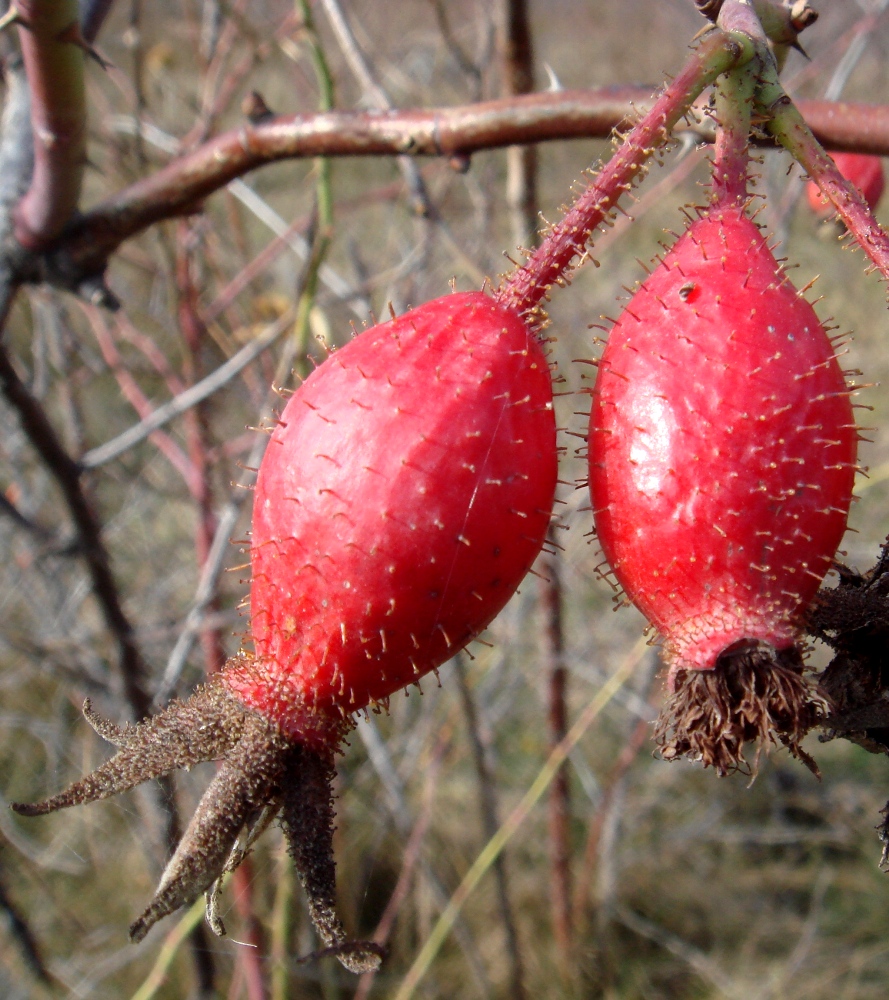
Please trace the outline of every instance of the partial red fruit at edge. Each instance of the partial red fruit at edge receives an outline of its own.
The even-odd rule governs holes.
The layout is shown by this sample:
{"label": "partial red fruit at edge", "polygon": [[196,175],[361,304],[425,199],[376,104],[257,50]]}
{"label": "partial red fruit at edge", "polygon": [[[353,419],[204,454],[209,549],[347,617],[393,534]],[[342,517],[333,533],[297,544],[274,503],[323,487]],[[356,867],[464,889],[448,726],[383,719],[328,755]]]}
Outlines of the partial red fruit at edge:
{"label": "partial red fruit at edge", "polygon": [[[885,178],[882,158],[875,155],[838,152],[832,154],[835,164],[845,178],[857,186],[869,207],[873,210],[879,202],[885,189]],[[814,180],[809,180],[806,186],[806,195],[809,206],[816,215],[822,218],[827,218],[833,215],[835,210],[829,200],[824,197]]]}
{"label": "partial red fruit at edge", "polygon": [[290,399],[272,436],[256,483],[252,545],[251,629],[257,658],[250,668],[227,672],[225,681],[238,697],[302,738],[327,715],[348,714],[387,697],[446,661],[489,624],[518,586],[540,550],[550,519],[556,480],[555,428],[549,367],[539,343],[523,321],[481,292],[446,296],[372,328],[329,357]]}
{"label": "partial red fruit at edge", "polygon": [[600,363],[590,422],[590,486],[599,541],[621,587],[662,634],[674,668],[711,669],[720,653],[741,641],[765,642],[780,650],[797,639],[796,616],[815,594],[844,533],[853,482],[857,438],[848,392],[827,336],[814,311],[783,275],[757,227],[737,208],[714,209],[688,229],[632,298],[612,331]]}

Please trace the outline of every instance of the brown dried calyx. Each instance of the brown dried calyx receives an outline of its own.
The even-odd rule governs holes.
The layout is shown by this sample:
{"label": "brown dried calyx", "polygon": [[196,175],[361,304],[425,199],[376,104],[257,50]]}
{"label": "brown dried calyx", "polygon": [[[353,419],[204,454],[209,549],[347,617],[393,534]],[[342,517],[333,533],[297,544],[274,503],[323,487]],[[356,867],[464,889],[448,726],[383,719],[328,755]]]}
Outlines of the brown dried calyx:
{"label": "brown dried calyx", "polygon": [[326,753],[299,744],[264,717],[246,708],[226,690],[220,680],[213,680],[185,701],[173,701],[163,712],[136,725],[120,727],[96,715],[87,700],[83,715],[100,736],[119,747],[112,759],[59,794],[39,803],[11,805],[18,814],[33,817],[112,796],[144,782],[205,761],[220,761],[218,771],[208,787],[160,881],[151,903],[130,927],[130,940],[140,942],[158,920],[207,893],[208,919],[215,932],[225,934],[215,909],[221,877],[236,868],[255,839],[278,814],[300,879],[308,897],[312,919],[326,947],[323,954],[335,954],[346,968],[357,973],[378,969],[383,949],[371,942],[348,941],[335,909],[335,865],[332,848],[334,814],[331,787],[334,772],[333,751]]}
{"label": "brown dried calyx", "polygon": [[[688,758],[712,767],[722,776],[738,771],[755,776],[762,751],[780,743],[818,776],[817,764],[801,747],[802,738],[826,716],[828,706],[806,674],[801,654],[795,646],[779,652],[762,645],[722,654],[713,670],[700,671],[688,670],[676,672],[675,689],[663,706],[655,730],[655,739],[664,760]],[[752,765],[743,754],[748,743],[756,748]]]}

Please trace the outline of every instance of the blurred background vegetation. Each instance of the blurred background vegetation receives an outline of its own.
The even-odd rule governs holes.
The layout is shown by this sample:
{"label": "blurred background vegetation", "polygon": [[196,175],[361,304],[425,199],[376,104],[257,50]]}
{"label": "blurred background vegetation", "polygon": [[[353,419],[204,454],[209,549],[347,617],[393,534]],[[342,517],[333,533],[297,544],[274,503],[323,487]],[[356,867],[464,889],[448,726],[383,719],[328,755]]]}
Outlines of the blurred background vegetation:
{"label": "blurred background vegetation", "polygon": [[[824,771],[821,783],[782,750],[764,759],[754,784],[652,759],[649,733],[661,694],[656,653],[638,641],[644,622],[630,607],[613,614],[583,489],[561,487],[562,550],[531,578],[470,654],[359,725],[340,764],[337,851],[342,914],[353,933],[386,940],[391,954],[375,979],[357,980],[330,959],[298,964],[317,945],[279,833],[269,830],[222,899],[227,940],[200,930],[199,911],[165,920],[140,947],[129,945],[125,928],[149,898],[168,849],[172,800],[186,818],[212,772],[206,766],[165,786],[35,821],[16,819],[4,804],[52,793],[109,753],[78,714],[86,695],[102,714],[123,721],[130,716],[110,640],[56,486],[10,410],[2,410],[0,476],[5,498],[25,518],[0,517],[0,994],[6,998],[403,997],[405,976],[470,866],[534,781],[564,723],[558,712],[561,691],[570,725],[618,670],[624,676],[541,801],[525,812],[501,859],[474,887],[414,991],[421,997],[606,997],[615,1000],[869,1000],[889,993],[889,877],[879,872],[876,825],[889,794],[888,762],[846,742],[807,744]],[[19,370],[73,456],[82,456],[125,430],[278,323],[283,335],[208,399],[84,477],[153,696],[183,695],[238,648],[247,583],[243,540],[249,530],[249,485],[258,425],[278,402],[269,386],[289,385],[358,325],[456,288],[472,289],[506,269],[526,219],[511,197],[504,150],[475,154],[465,173],[443,160],[292,161],[264,168],[208,200],[201,214],[159,224],[115,255],[108,280],[124,307],[114,315],[52,290],[30,288],[19,298],[6,333]],[[89,205],[167,162],[171,155],[243,120],[243,99],[256,90],[277,114],[374,107],[384,98],[401,108],[462,104],[508,93],[501,28],[508,5],[484,0],[315,1],[128,0],[117,5],[98,42],[112,68],[90,67]],[[596,260],[553,296],[549,334],[561,374],[562,479],[581,481],[585,392],[599,317],[616,315],[619,298],[683,220],[679,208],[704,199],[708,152],[680,139],[637,191],[638,204],[596,243]],[[701,21],[690,0],[529,0],[534,88],[658,83],[681,65]],[[757,190],[766,198],[761,215],[800,287],[819,273],[820,314],[855,332],[849,364],[870,384],[889,380],[885,288],[799,202],[804,182],[783,153],[763,152]],[[802,39],[812,60],[792,53],[784,77],[794,96],[889,100],[889,20],[885,0],[820,0],[820,20]],[[872,387],[860,393],[862,424],[874,427],[844,549],[849,565],[869,568],[889,528],[889,396]],[[533,170],[540,212],[552,219],[582,170],[609,149],[607,141],[571,141],[539,146]],[[226,568],[188,619],[218,534]],[[305,240],[325,259],[314,301],[306,297]],[[310,307],[304,327],[290,310],[299,296]]]}

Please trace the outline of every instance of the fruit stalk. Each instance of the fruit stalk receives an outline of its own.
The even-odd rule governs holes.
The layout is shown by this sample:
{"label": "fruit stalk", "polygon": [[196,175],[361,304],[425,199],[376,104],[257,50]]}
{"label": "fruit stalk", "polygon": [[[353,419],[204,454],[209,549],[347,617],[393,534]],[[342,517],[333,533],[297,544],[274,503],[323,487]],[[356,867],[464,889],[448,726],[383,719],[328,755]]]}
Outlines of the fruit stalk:
{"label": "fruit stalk", "polygon": [[550,227],[539,246],[523,265],[517,267],[504,279],[493,295],[498,302],[532,322],[537,318],[540,304],[553,284],[565,281],[564,276],[584,258],[589,237],[637,180],[646,161],[668,142],[672,130],[704,89],[725,72],[748,61],[755,54],[752,39],[741,33],[714,32],[703,40],[679,75],[669,84],[650,109],[623,139],[614,155],[582,193],[560,222]]}
{"label": "fruit stalk", "polygon": [[748,201],[749,136],[756,83],[756,74],[749,64],[741,69],[732,70],[719,79],[715,89],[716,112],[719,125],[716,136],[712,177],[712,189],[714,202],[722,206],[727,206],[733,203],[742,206]]}
{"label": "fruit stalk", "polygon": [[861,192],[843,176],[830,156],[817,140],[795,105],[783,89],[774,70],[767,67],[757,95],[757,108],[767,119],[767,129],[794,157],[817,183],[826,197],[832,202],[839,216],[859,245],[885,280],[889,282],[889,237],[876,220]]}

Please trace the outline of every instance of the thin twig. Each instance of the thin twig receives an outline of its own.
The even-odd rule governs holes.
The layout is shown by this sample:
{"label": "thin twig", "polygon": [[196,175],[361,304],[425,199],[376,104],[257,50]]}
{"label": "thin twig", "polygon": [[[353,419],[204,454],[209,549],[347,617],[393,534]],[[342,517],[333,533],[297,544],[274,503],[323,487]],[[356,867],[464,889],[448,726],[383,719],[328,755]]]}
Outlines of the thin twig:
{"label": "thin twig", "polygon": [[41,951],[35,935],[27,921],[9,895],[3,883],[0,879],[0,912],[4,913],[12,936],[16,942],[29,969],[35,978],[44,985],[50,985],[55,981],[42,958]]}
{"label": "thin twig", "polygon": [[[424,771],[425,776],[423,806],[404,847],[401,871],[388,903],[371,940],[383,946],[387,944],[399,912],[408,895],[416,868],[421,861],[423,844],[432,818],[432,809],[435,799],[435,790],[442,753],[436,748],[429,765]],[[378,970],[362,974],[353,1000],[367,1000],[378,974]]]}
{"label": "thin twig", "polygon": [[95,41],[104,23],[114,4],[115,0],[80,0],[81,31],[85,42],[90,44]]}
{"label": "thin twig", "polygon": [[115,459],[145,439],[156,430],[221,389],[292,327],[295,312],[291,309],[282,315],[255,339],[240,350],[212,373],[164,405],[159,407],[148,417],[108,442],[85,453],[77,464],[80,469],[92,469]]}
{"label": "thin twig", "polygon": [[33,170],[33,152],[30,93],[21,56],[17,54],[6,60],[3,68],[6,96],[0,128],[0,246],[7,249],[0,257],[0,314],[4,321],[17,290],[18,253],[27,253],[18,247],[12,237],[14,225],[13,213],[28,187]]}
{"label": "thin twig", "polygon": [[531,811],[543,795],[564,762],[590,726],[626,682],[642,657],[646,644],[644,636],[635,645],[616,671],[596,693],[558,746],[552,750],[526,793],[484,848],[467,871],[409,969],[393,1000],[410,1000],[451,930],[465,903],[502,850],[524,823]]}
{"label": "thin twig", "polygon": [[749,1000],[749,993],[724,972],[721,967],[704,953],[695,947],[664,928],[624,907],[618,907],[614,914],[616,920],[635,933],[653,942],[689,965],[705,983],[714,988],[730,1000]]}
{"label": "thin twig", "polygon": [[[386,792],[385,802],[395,827],[403,837],[409,838],[414,824],[406,799],[404,787],[389,753],[388,747],[380,735],[373,716],[359,720],[357,729],[369,758]],[[453,932],[471,971],[473,985],[479,997],[486,997],[491,993],[472,930],[458,913]],[[440,914],[444,912],[448,904],[448,892],[426,859],[420,858],[421,872]]]}
{"label": "thin twig", "polygon": [[[371,107],[381,110],[390,111],[395,107],[389,96],[376,79],[354,35],[338,0],[320,0],[350,68],[363,89],[366,103]],[[415,213],[428,218],[433,214],[428,191],[417,164],[411,157],[400,155],[396,161],[410,192],[411,205]]]}
{"label": "thin twig", "polygon": [[19,527],[31,534],[41,542],[52,547],[53,554],[60,555],[71,555],[77,551],[69,545],[58,541],[55,534],[49,529],[25,516],[8,498],[4,493],[0,493],[0,514],[9,518]]}
{"label": "thin twig", "polygon": [[[298,260],[304,263],[311,253],[310,242],[297,231],[294,223],[289,223],[278,214],[267,201],[260,196],[243,180],[235,179],[226,186],[226,190],[288,246]],[[149,123],[141,122],[130,116],[116,116],[108,120],[108,128],[128,134],[139,134],[148,142],[170,153],[179,153],[182,147],[180,140]],[[356,316],[363,321],[370,314],[370,306],[366,297],[358,292],[329,264],[323,263],[320,272],[320,279],[333,296],[350,304]],[[207,323],[216,315],[212,310],[204,315]],[[230,291],[225,288],[219,298]]]}
{"label": "thin twig", "polygon": [[824,93],[824,99],[830,101],[838,101],[851,75],[872,38],[877,23],[889,4],[889,0],[878,0],[871,12],[860,19],[854,30],[854,36],[843,55],[836,66]]}
{"label": "thin twig", "polygon": [[7,352],[0,347],[0,390],[17,414],[23,430],[59,487],[77,532],[80,550],[87,565],[93,590],[110,632],[118,647],[118,667],[128,705],[135,719],[141,719],[148,713],[150,703],[144,686],[142,658],[138,649],[132,624],[123,609],[118,589],[111,570],[109,556],[102,539],[100,525],[85,494],[81,481],[81,468],[66,452],[40,404],[31,394],[17,373]]}
{"label": "thin twig", "polygon": [[[114,374],[122,395],[143,420],[149,419],[155,412],[149,399],[144,395],[137,381],[119,353],[107,325],[107,312],[84,302],[82,308],[86,315],[108,368]],[[173,439],[163,432],[155,431],[149,436],[157,449],[180,474],[193,495],[197,488],[194,466]]]}

